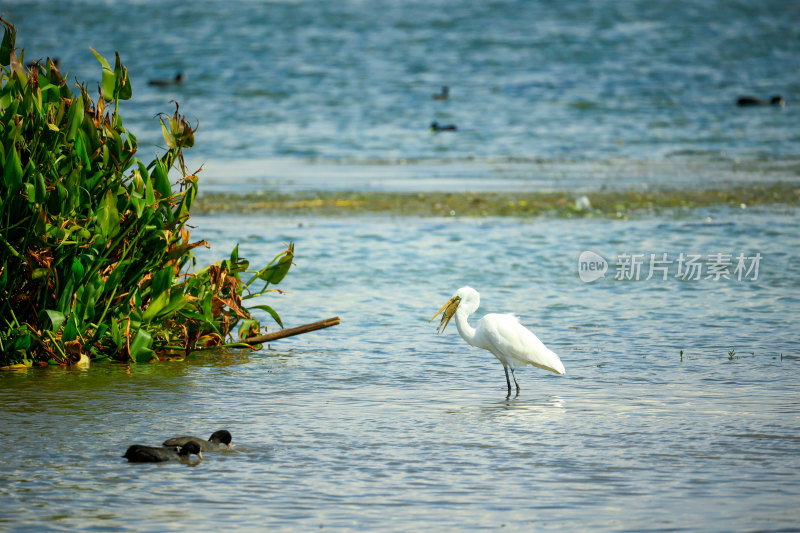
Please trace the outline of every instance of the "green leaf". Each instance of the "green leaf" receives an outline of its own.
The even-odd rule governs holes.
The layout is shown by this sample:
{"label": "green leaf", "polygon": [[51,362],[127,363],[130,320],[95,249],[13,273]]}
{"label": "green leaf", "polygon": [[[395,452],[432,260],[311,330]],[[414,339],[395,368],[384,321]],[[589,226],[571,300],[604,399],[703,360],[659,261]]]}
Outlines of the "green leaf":
{"label": "green leaf", "polygon": [[163,308],[159,314],[159,316],[168,316],[184,308],[190,301],[189,299],[184,296],[183,292],[179,290],[175,290],[170,297],[169,303]]}
{"label": "green leaf", "polygon": [[173,149],[173,150],[177,148],[177,144],[175,139],[173,135],[169,129],[168,129],[164,119],[162,118],[161,120],[162,134],[166,144],[168,148]]}
{"label": "green leaf", "polygon": [[122,328],[119,321],[116,319],[112,319],[111,322],[111,329],[110,327],[111,338],[115,345],[118,350],[123,346]]}
{"label": "green leaf", "polygon": [[177,211],[177,217],[181,219],[189,218],[191,206],[197,193],[197,184],[196,180],[185,180],[189,183],[189,187],[184,191],[182,200]]}
{"label": "green leaf", "polygon": [[151,297],[155,297],[169,290],[172,284],[174,273],[174,268],[171,266],[167,266],[158,271],[153,277],[151,288]]}
{"label": "green leaf", "polygon": [[288,254],[282,256],[277,264],[272,264],[259,272],[258,277],[266,282],[270,284],[277,284],[285,278],[291,266],[292,256]]}
{"label": "green leaf", "polygon": [[48,79],[54,86],[61,87],[63,80],[64,82],[63,78],[58,70],[55,66],[53,59],[48,57],[47,60],[47,65]]}
{"label": "green leaf", "polygon": [[80,260],[76,256],[73,260],[71,267],[72,278],[75,282],[79,282],[82,280],[85,270]]}
{"label": "green leaf", "polygon": [[97,213],[97,221],[101,232],[106,238],[116,236],[120,230],[120,217],[116,205],[116,197],[109,188],[99,207]]}
{"label": "green leaf", "polygon": [[17,56],[14,50],[11,50],[9,57],[9,67],[12,73],[16,75],[19,82],[22,87],[26,87],[28,80],[26,73],[21,61]]}
{"label": "green leaf", "polygon": [[22,181],[23,173],[19,155],[17,149],[13,146],[11,146],[5,159],[3,177],[6,186],[10,191],[15,191],[20,189],[22,185]]}
{"label": "green leaf", "polygon": [[156,202],[154,191],[153,183],[147,170],[143,163],[139,162],[139,168],[140,174],[142,178],[145,183],[145,190],[144,199],[147,205],[152,208]]}
{"label": "green leaf", "polygon": [[168,172],[166,167],[162,161],[156,160],[154,169],[150,176],[156,191],[160,194],[162,198],[166,198],[172,196],[172,191],[168,176]]}
{"label": "green leaf", "polygon": [[25,192],[24,193],[27,198],[28,202],[32,204],[35,203],[36,189],[33,183],[28,182],[24,184],[24,188]]}
{"label": "green leaf", "polygon": [[119,93],[119,99],[124,100],[129,100],[132,96],[132,88],[128,76],[127,68],[122,65],[120,60],[119,53],[115,52],[116,56],[115,71],[114,69],[115,76],[118,81]]}
{"label": "green leaf", "polygon": [[67,320],[61,338],[62,342],[68,342],[76,339],[80,330],[78,326],[77,319],[73,313]]}
{"label": "green leaf", "polygon": [[130,346],[130,356],[132,360],[138,363],[144,363],[152,361],[155,357],[155,353],[150,347],[153,341],[152,337],[149,332],[143,329],[138,329]]}
{"label": "green leaf", "polygon": [[103,99],[110,102],[114,99],[117,78],[108,61],[90,46],[90,49],[102,66],[102,79],[101,84],[103,96]]}
{"label": "green leaf", "polygon": [[[18,351],[23,353],[27,352],[31,345],[33,340],[32,335],[28,334],[24,334],[16,338],[12,346],[12,350]],[[29,363],[25,366],[31,366]],[[19,331],[25,331],[24,329]]]}
{"label": "green leaf", "polygon": [[163,310],[170,300],[170,293],[166,291],[157,296],[143,313],[142,318],[144,322],[150,322]]}
{"label": "green leaf", "polygon": [[84,103],[82,95],[79,95],[73,98],[69,108],[67,122],[68,120],[69,128],[67,134],[67,140],[72,141],[75,139],[84,118]]}
{"label": "green leaf", "polygon": [[49,319],[51,324],[50,331],[57,332],[65,320],[64,314],[56,310],[48,309],[44,311]]}
{"label": "green leaf", "polygon": [[35,189],[35,203],[41,204],[46,202],[47,198],[47,191],[45,182],[44,177],[40,172],[36,172],[34,177]]}
{"label": "green leaf", "polygon": [[254,306],[248,307],[248,309],[259,309],[265,311],[272,316],[272,317],[283,330],[284,327],[281,320],[279,315],[274,309],[267,305],[258,305]]}
{"label": "green leaf", "polygon": [[15,46],[16,30],[13,26],[4,22],[4,34],[0,48],[0,65],[8,67],[10,63],[10,55]]}
{"label": "green leaf", "polygon": [[[79,129],[75,141],[75,153],[78,157],[82,165],[87,172],[91,165],[87,148],[88,140],[83,130]],[[92,183],[86,183],[91,189]]]}

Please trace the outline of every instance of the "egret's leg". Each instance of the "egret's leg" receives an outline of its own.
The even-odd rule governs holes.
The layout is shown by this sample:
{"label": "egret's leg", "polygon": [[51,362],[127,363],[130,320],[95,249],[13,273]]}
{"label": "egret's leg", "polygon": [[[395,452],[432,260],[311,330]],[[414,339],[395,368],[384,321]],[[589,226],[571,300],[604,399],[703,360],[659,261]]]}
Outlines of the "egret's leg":
{"label": "egret's leg", "polygon": [[508,368],[508,367],[504,365],[504,369],[507,382],[508,392],[508,396],[510,396],[511,392],[511,385],[509,377]]}
{"label": "egret's leg", "polygon": [[[511,369],[511,373],[516,387],[516,391],[518,395],[520,391],[520,388],[516,379],[515,374],[514,368],[512,367]],[[510,392],[510,382],[509,384],[509,394]]]}

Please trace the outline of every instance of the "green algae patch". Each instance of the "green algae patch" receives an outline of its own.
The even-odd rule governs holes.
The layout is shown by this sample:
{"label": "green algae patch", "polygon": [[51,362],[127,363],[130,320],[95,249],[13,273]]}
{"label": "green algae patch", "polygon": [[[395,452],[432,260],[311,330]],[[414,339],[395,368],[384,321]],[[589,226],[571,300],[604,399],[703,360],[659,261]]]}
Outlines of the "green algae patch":
{"label": "green algae patch", "polygon": [[454,193],[436,192],[421,193],[316,191],[288,194],[269,191],[260,191],[244,194],[207,194],[198,196],[193,207],[193,214],[239,214],[262,213],[281,215],[317,215],[326,216],[366,214],[378,214],[398,216],[534,217],[538,216],[619,218],[714,207],[744,208],[763,205],[780,205],[797,206],[800,202],[800,185],[780,182],[768,184],[733,187],[722,189],[655,190],[641,191],[634,190],[598,191],[575,194],[567,191],[544,192],[458,192]]}

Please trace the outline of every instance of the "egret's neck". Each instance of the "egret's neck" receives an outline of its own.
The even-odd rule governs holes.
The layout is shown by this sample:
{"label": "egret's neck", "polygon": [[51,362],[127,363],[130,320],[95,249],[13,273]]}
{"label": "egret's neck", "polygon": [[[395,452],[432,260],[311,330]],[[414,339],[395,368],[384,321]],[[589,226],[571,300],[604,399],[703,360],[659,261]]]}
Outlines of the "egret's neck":
{"label": "egret's neck", "polygon": [[461,308],[458,308],[455,314],[455,322],[460,335],[469,344],[475,346],[474,341],[476,335],[476,331],[468,322],[468,318],[471,313],[465,309]]}

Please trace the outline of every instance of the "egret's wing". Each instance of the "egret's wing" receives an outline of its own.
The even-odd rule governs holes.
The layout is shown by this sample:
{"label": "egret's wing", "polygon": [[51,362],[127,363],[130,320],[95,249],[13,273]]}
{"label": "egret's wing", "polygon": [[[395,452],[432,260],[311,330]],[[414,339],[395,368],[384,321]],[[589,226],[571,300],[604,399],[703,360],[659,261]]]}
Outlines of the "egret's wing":
{"label": "egret's wing", "polygon": [[514,315],[490,314],[482,318],[478,325],[477,332],[486,348],[513,367],[529,364],[560,374],[565,374],[565,369],[559,357],[545,346],[532,332],[520,324]]}

